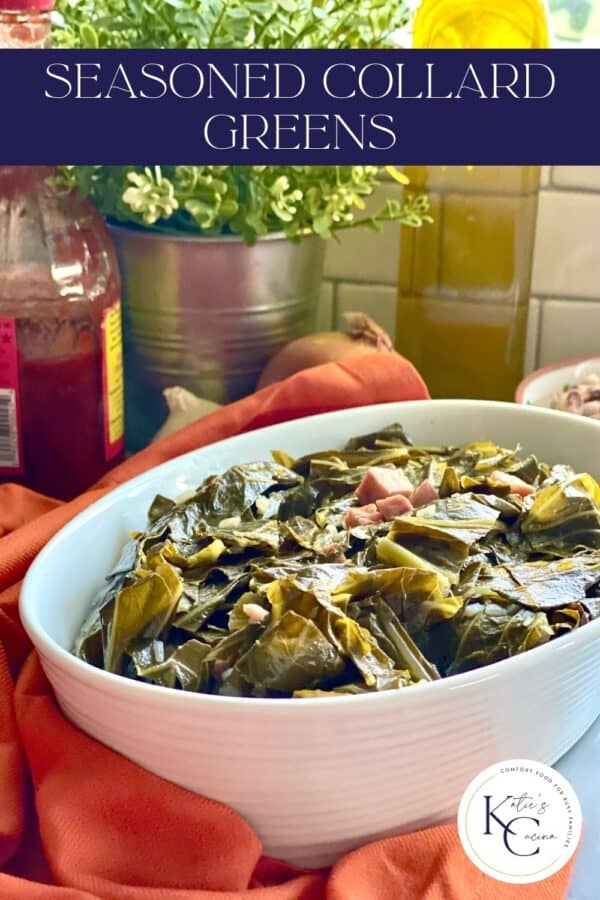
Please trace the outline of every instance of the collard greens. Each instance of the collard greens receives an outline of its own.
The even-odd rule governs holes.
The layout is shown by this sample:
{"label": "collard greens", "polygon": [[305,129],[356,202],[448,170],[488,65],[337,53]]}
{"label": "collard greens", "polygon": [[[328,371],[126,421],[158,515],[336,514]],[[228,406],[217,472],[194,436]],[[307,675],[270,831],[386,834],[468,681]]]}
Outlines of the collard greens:
{"label": "collard greens", "polygon": [[[343,449],[328,449],[297,459],[284,451],[273,452],[273,461],[239,465],[208,479],[181,503],[158,495],[150,508],[147,531],[133,535],[93,603],[73,650],[89,663],[124,676],[175,689],[251,697],[328,697],[404,688],[496,662],[558,638],[600,615],[600,487],[590,475],[562,466],[550,467],[530,456],[483,441],[460,447],[415,447],[401,425],[394,424],[377,432],[351,439]],[[365,476],[376,486],[397,482],[402,495],[382,490],[380,501],[360,507],[357,490]]]}

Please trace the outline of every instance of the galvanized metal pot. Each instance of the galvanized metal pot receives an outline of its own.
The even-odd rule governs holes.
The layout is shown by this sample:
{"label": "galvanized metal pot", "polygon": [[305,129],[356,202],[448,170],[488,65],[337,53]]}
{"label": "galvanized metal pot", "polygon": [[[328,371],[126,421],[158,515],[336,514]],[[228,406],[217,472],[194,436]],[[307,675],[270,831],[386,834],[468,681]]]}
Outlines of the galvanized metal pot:
{"label": "galvanized metal pot", "polygon": [[272,234],[249,247],[238,237],[209,238],[192,235],[166,235],[113,225],[110,230],[118,253],[123,283],[128,447],[134,451],[149,441],[168,413],[162,395],[163,388],[179,384],[206,398],[224,404],[251,392],[265,363],[287,342],[314,329],[323,267],[325,241],[311,234],[294,244],[281,234]]}

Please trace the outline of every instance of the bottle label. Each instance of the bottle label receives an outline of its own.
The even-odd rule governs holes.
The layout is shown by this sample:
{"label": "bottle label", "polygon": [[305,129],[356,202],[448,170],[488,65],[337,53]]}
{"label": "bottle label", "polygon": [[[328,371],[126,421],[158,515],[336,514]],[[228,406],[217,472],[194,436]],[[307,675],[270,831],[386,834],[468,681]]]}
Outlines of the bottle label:
{"label": "bottle label", "polygon": [[123,368],[122,335],[121,304],[118,300],[104,312],[102,323],[103,392],[104,396],[104,429],[105,457],[107,461],[118,455],[124,449],[124,391]]}
{"label": "bottle label", "polygon": [[15,319],[0,316],[0,475],[18,476],[24,474],[22,444],[21,415],[19,401],[19,383],[18,360]]}

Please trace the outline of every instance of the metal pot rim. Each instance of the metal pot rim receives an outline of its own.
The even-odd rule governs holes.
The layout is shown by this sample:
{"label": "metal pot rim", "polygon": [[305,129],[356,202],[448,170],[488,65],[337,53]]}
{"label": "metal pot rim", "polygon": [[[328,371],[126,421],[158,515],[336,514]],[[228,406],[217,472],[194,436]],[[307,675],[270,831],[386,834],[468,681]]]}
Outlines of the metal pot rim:
{"label": "metal pot rim", "polygon": [[[240,235],[216,235],[210,236],[199,234],[176,232],[160,232],[147,230],[140,226],[118,223],[106,222],[110,231],[135,235],[143,239],[193,243],[228,244],[241,244],[248,246]],[[293,243],[289,237],[282,231],[267,233],[269,234],[258,237],[256,243],[287,241]],[[303,238],[308,237],[319,238],[316,234],[307,229],[299,236]]]}

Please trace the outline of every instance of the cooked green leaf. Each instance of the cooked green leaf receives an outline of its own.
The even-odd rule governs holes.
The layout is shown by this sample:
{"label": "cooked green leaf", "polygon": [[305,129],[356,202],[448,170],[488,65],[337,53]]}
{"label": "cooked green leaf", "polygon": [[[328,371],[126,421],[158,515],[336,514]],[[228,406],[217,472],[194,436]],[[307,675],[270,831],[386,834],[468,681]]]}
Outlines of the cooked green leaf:
{"label": "cooked green leaf", "polygon": [[584,602],[589,589],[600,582],[600,553],[590,557],[584,556],[547,561],[543,560],[502,566],[492,569],[487,576],[481,580],[477,587],[486,593],[493,593],[531,609],[552,610],[573,603]]}
{"label": "cooked green leaf", "polygon": [[451,618],[456,614],[463,604],[462,598],[450,595],[447,581],[435,572],[413,568],[395,568],[391,569],[378,569],[362,572],[355,570],[335,589],[334,598],[340,594],[349,596],[354,600],[376,596],[382,597],[395,613],[400,621],[411,635],[417,633],[441,620]]}
{"label": "cooked green leaf", "polygon": [[211,568],[225,551],[225,544],[220,540],[216,539],[206,546],[188,555],[183,553],[171,542],[167,542],[162,552],[166,561],[174,565],[184,569],[201,568]]}
{"label": "cooked green leaf", "polygon": [[535,494],[523,517],[522,530],[533,550],[566,555],[579,547],[600,548],[600,486],[589,474],[569,474],[565,479],[544,486]]}
{"label": "cooked green leaf", "polygon": [[265,692],[292,693],[297,690],[314,688],[318,683],[332,679],[339,675],[343,669],[343,662],[335,647],[328,641],[317,626],[309,619],[289,610],[260,636],[235,665],[235,669],[256,691]]}
{"label": "cooked green leaf", "polygon": [[375,432],[353,438],[347,441],[344,450],[349,451],[360,449],[377,450],[381,448],[406,447],[411,447],[414,445],[406,434],[402,425],[398,423],[394,424]]}
{"label": "cooked green leaf", "polygon": [[[348,440],[345,447],[294,457],[287,451],[274,451],[273,462],[243,463],[207,478],[199,488],[175,502],[159,494],[150,508],[147,531],[132,535],[105,584],[95,596],[75,642],[74,652],[88,662],[125,676],[176,689],[242,697],[336,697],[399,689],[489,664],[561,637],[600,616],[600,487],[590,475],[577,475],[567,466],[551,466],[484,440],[461,446],[414,446],[399,424]],[[396,518],[385,522],[384,495],[388,486],[372,472],[368,479],[381,510],[369,509],[373,524],[353,526],[347,512],[360,504],[359,485],[372,466],[398,467],[415,490],[427,479],[440,496]],[[506,475],[517,476],[534,490],[506,482]],[[436,495],[429,487],[419,497]]]}
{"label": "cooked green leaf", "polygon": [[154,571],[141,571],[135,583],[123,588],[117,595],[114,602],[114,610],[106,626],[106,634],[104,646],[104,665],[107,671],[120,672],[124,655],[129,649],[157,638],[171,620],[182,592],[182,580],[174,568],[167,563],[160,562]]}
{"label": "cooked green leaf", "polygon": [[555,635],[546,615],[543,611],[534,611],[498,597],[494,599],[490,597],[484,600],[471,600],[452,623],[458,640],[458,645],[454,659],[448,670],[449,675],[497,662],[548,642]]}
{"label": "cooked green leaf", "polygon": [[367,630],[376,640],[379,646],[393,661],[396,668],[409,672],[413,682],[437,680],[440,676],[435,666],[428,661],[415,644],[388,603],[381,598],[377,597],[358,603],[350,612],[361,626]]}
{"label": "cooked green leaf", "polygon": [[193,503],[198,507],[203,518],[214,524],[225,519],[244,515],[252,506],[258,498],[274,487],[289,487],[302,481],[296,473],[277,463],[258,462],[234,466],[221,476],[215,476],[206,480],[196,493]]}
{"label": "cooked green leaf", "polygon": [[210,646],[192,638],[179,647],[166,659],[145,665],[141,656],[136,659],[136,668],[138,676],[144,680],[169,687],[179,686],[184,690],[196,692],[203,686],[208,684],[209,674],[206,659],[210,651]]}

